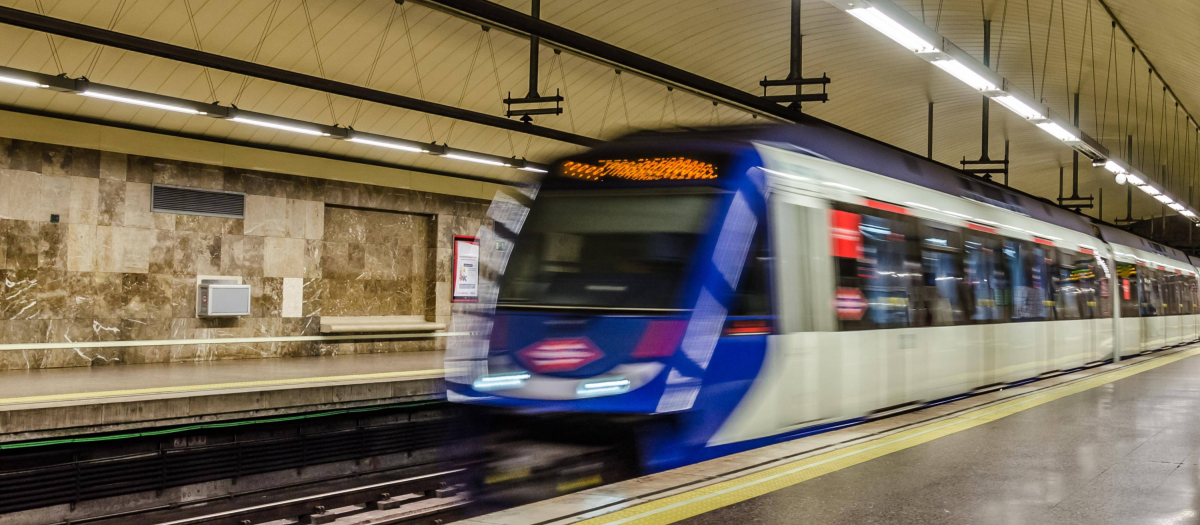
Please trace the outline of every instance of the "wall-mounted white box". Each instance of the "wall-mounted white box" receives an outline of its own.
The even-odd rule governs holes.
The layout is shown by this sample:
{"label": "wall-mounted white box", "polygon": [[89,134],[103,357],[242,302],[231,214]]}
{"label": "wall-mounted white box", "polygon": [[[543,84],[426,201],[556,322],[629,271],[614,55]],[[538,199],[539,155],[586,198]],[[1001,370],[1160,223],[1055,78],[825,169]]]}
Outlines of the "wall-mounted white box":
{"label": "wall-mounted white box", "polygon": [[251,285],[242,284],[241,277],[208,277],[202,276],[197,278],[197,317],[237,317],[250,315],[251,291]]}

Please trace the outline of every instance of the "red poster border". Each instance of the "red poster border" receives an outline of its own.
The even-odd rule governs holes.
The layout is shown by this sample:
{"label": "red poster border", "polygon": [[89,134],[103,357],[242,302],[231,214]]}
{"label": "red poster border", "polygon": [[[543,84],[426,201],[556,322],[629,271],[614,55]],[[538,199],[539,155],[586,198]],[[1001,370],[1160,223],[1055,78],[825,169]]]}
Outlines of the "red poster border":
{"label": "red poster border", "polygon": [[452,303],[469,303],[478,302],[478,297],[474,298],[458,298],[454,297],[456,279],[459,272],[458,271],[458,241],[465,241],[479,246],[479,241],[477,237],[469,236],[455,235],[452,240],[453,250],[453,272],[451,277],[450,290]]}

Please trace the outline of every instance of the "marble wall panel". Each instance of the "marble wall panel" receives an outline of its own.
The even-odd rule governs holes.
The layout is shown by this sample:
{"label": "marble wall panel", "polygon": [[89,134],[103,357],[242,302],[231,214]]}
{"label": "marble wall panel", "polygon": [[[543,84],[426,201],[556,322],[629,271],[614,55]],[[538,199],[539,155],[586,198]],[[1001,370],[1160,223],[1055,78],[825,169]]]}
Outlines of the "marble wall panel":
{"label": "marble wall panel", "polygon": [[96,225],[98,221],[99,205],[99,179],[82,177],[70,177],[69,201],[68,222],[74,224]]}
{"label": "marble wall panel", "polygon": [[61,223],[46,223],[32,223],[38,226],[38,268],[42,269],[67,270],[68,250],[67,242],[68,234],[68,225]]}
{"label": "marble wall panel", "polygon": [[42,147],[42,167],[40,171],[43,175],[52,176],[72,176],[98,178],[100,165],[101,154],[97,150],[45,144]]}
{"label": "marble wall panel", "polygon": [[49,220],[48,214],[42,214],[41,183],[42,176],[35,172],[10,169],[0,170],[0,188],[5,189],[0,194],[0,218],[30,221]]}
{"label": "marble wall panel", "polygon": [[10,269],[25,270],[33,270],[37,268],[39,263],[38,249],[41,235],[39,223],[20,220],[4,220],[5,225],[4,229],[6,237],[5,248],[6,248],[5,267]]}
{"label": "marble wall panel", "polygon": [[123,226],[138,228],[152,228],[154,224],[151,215],[152,189],[150,184],[140,183],[126,183],[125,190],[124,215]]}
{"label": "marble wall panel", "polygon": [[100,153],[99,164],[99,178],[110,180],[126,181],[127,177],[129,159],[127,155],[118,153],[104,151]]}
{"label": "marble wall panel", "polygon": [[[52,215],[58,215],[60,223],[71,222],[70,210],[71,182],[72,177],[62,176],[42,176],[38,179],[40,193],[38,206],[34,216],[29,220],[42,221],[52,221]],[[21,198],[31,198],[27,194]]]}
{"label": "marble wall panel", "polygon": [[263,276],[264,268],[264,261],[265,241],[263,237],[254,236],[226,235],[223,239],[221,258],[221,274],[230,276],[257,277]]}
{"label": "marble wall panel", "polygon": [[306,242],[302,239],[296,239],[272,237],[267,237],[265,241],[263,261],[263,275],[267,277],[303,277],[305,273],[304,264]]}
{"label": "marble wall panel", "polygon": [[[319,334],[320,315],[436,315],[445,310],[437,282],[448,283],[449,250],[429,249],[443,242],[442,235],[472,228],[485,208],[481,203],[405,190],[216,167],[145,157],[0,139],[0,184],[11,190],[0,194],[0,295],[0,343],[73,342]],[[98,349],[72,348],[0,353],[0,369],[199,359],[267,357],[413,350],[418,345],[368,342],[340,344],[294,343],[214,344]],[[150,212],[152,183],[248,193],[246,220]],[[252,317],[236,320],[208,320],[195,318],[195,276],[200,275],[241,275],[252,287]],[[60,215],[60,223],[50,223],[50,214]]]}
{"label": "marble wall panel", "polygon": [[100,179],[98,183],[99,190],[97,224],[104,226],[122,226],[125,218],[125,196],[126,182],[122,181]]}
{"label": "marble wall panel", "polygon": [[42,172],[42,149],[44,145],[39,143],[13,139],[9,151],[9,168],[15,170],[19,170],[38,173]]}
{"label": "marble wall panel", "polygon": [[245,210],[244,235],[280,237],[288,236],[289,215],[288,200],[284,198],[255,195],[246,195]]}

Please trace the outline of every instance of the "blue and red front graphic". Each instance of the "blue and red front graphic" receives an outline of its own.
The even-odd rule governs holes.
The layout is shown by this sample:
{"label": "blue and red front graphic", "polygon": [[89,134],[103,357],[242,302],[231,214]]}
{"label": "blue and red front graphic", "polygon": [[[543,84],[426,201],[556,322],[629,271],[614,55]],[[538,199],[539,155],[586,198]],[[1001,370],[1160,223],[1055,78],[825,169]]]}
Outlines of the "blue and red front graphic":
{"label": "blue and red front graphic", "polygon": [[537,342],[517,352],[518,359],[531,371],[538,373],[549,373],[573,371],[600,359],[605,355],[588,337],[550,338]]}

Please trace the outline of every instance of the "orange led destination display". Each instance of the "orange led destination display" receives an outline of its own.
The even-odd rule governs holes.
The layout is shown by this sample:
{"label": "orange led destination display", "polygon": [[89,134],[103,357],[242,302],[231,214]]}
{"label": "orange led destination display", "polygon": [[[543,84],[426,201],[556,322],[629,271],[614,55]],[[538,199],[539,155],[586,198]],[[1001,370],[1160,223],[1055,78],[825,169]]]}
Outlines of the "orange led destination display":
{"label": "orange led destination display", "polygon": [[571,161],[565,162],[562,166],[562,175],[572,178],[597,181],[604,180],[652,181],[675,180],[704,180],[717,178],[715,166],[705,162],[679,157],[651,158],[632,160],[599,160],[598,165]]}

